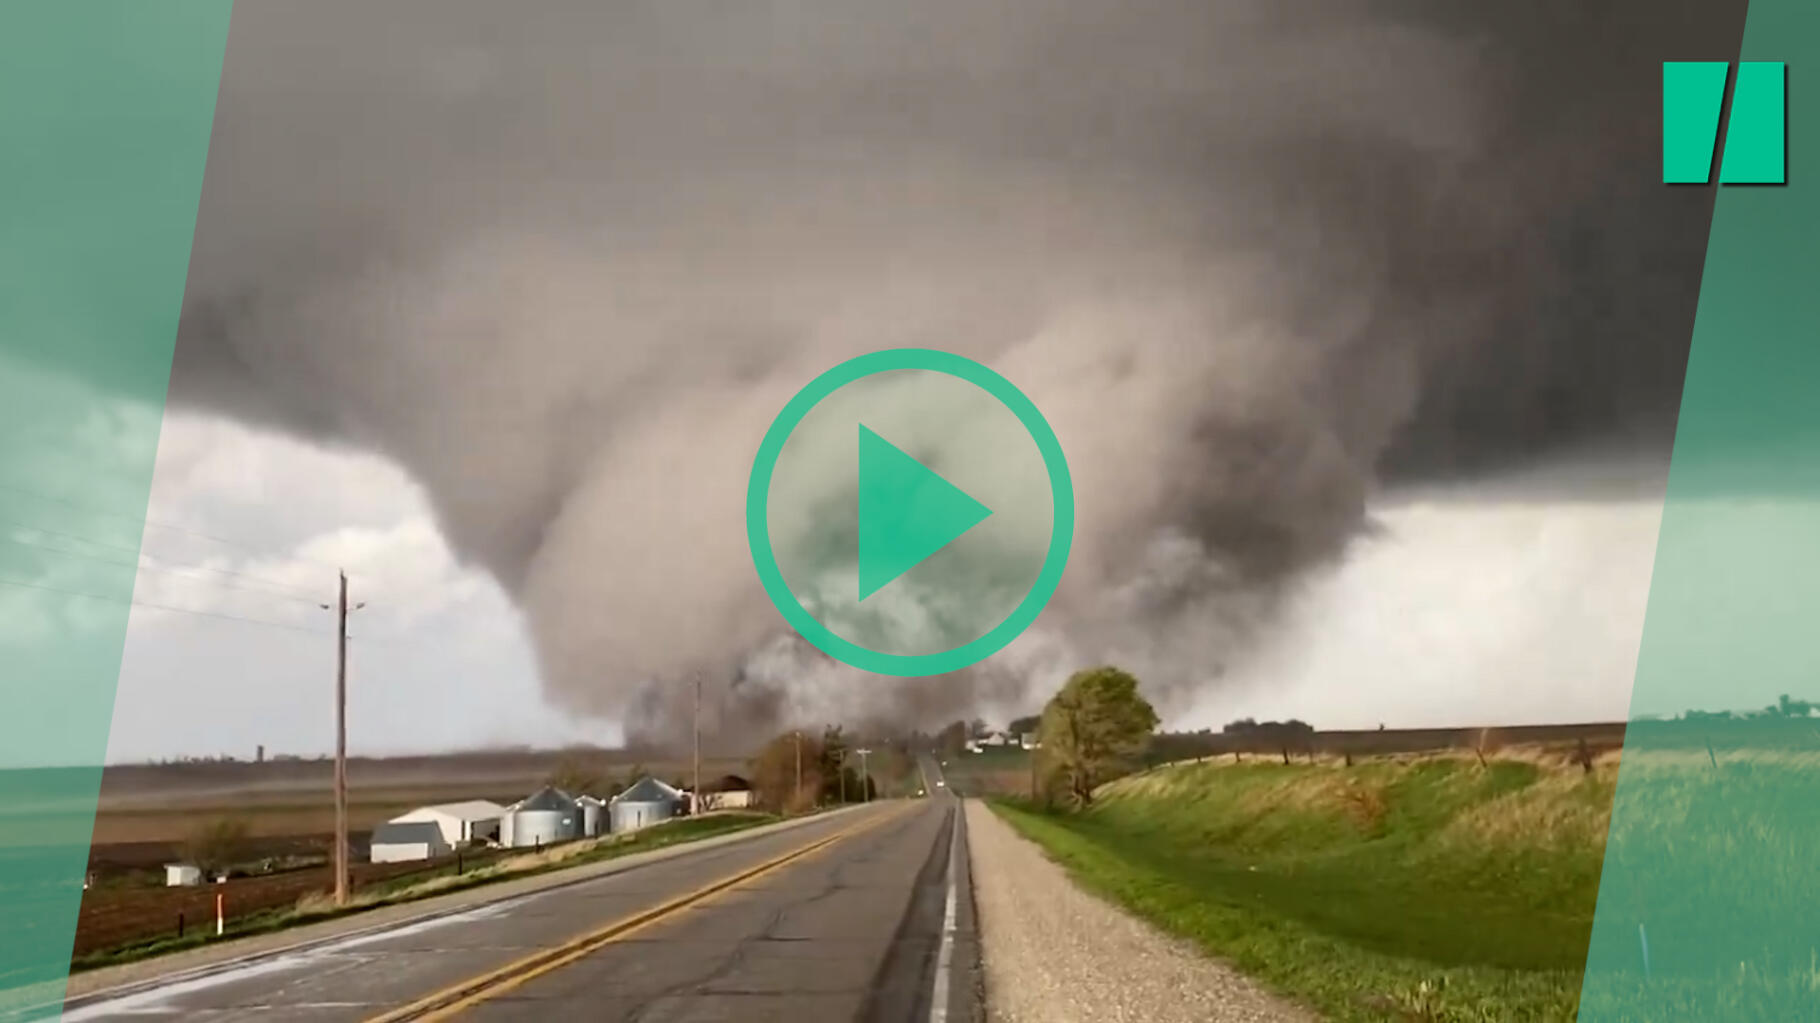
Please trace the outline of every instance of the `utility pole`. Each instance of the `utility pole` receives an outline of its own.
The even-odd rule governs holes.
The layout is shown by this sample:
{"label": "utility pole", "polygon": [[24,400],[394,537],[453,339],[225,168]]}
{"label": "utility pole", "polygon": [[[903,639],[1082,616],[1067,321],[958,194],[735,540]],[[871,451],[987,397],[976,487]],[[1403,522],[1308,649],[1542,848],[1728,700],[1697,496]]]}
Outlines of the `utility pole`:
{"label": "utility pole", "polygon": [[691,816],[701,812],[702,800],[700,743],[701,689],[702,683],[701,674],[698,670],[694,677],[694,712],[693,789],[691,809]]}
{"label": "utility pole", "polygon": [[837,762],[837,769],[839,774],[840,792],[840,803],[844,806],[847,802],[845,766],[845,761],[847,754],[846,750],[842,749],[839,754]]}
{"label": "utility pole", "polygon": [[[336,709],[336,743],[333,786],[334,790],[335,828],[333,856],[334,874],[334,898],[337,906],[346,906],[349,898],[349,849],[347,809],[346,742],[346,670],[348,598],[348,579],[344,571],[339,573],[339,592],[337,606],[337,663],[335,697]],[[366,605],[362,602],[353,606],[356,610]],[[318,605],[326,610],[330,605]]]}
{"label": "utility pole", "polygon": [[862,803],[870,803],[871,787],[869,771],[867,764],[867,758],[872,750],[864,748],[854,751],[860,756],[862,765]]}
{"label": "utility pole", "polygon": [[335,841],[334,855],[335,881],[334,897],[336,906],[345,906],[349,898],[349,884],[346,758],[346,653],[348,600],[346,572],[339,572],[336,696],[336,747],[334,769]]}
{"label": "utility pole", "polygon": [[802,794],[802,754],[801,745],[802,737],[800,729],[794,732],[795,746],[795,801],[800,805]]}

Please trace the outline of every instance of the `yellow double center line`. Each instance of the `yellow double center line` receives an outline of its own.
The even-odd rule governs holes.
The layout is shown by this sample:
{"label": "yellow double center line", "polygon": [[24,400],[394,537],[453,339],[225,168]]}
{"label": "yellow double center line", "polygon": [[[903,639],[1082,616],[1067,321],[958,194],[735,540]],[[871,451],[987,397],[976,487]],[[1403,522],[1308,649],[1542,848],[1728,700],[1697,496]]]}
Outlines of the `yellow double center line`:
{"label": "yellow double center line", "polygon": [[767,874],[861,832],[897,818],[919,803],[911,803],[805,844],[785,854],[716,881],[650,909],[627,916],[489,972],[452,985],[402,1007],[371,1018],[367,1023],[399,1023],[406,1020],[446,1020],[480,1003],[518,987],[538,977],[571,964],[612,943],[724,891]]}

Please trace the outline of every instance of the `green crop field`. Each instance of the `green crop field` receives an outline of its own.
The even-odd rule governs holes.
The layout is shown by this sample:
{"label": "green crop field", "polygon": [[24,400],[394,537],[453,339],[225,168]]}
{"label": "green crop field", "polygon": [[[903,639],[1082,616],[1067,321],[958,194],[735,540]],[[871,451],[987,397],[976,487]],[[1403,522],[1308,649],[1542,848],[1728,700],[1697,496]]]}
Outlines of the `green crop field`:
{"label": "green crop field", "polygon": [[1078,881],[1335,1020],[1572,1020],[1579,999],[1616,777],[1616,758],[1604,757],[1590,774],[1563,759],[1509,752],[1482,764],[1471,753],[1374,760],[1348,766],[1338,761],[1181,764],[1129,777],[1104,787],[1093,809],[1080,814],[1044,814],[1016,801],[993,804],[1020,832],[1044,846]]}

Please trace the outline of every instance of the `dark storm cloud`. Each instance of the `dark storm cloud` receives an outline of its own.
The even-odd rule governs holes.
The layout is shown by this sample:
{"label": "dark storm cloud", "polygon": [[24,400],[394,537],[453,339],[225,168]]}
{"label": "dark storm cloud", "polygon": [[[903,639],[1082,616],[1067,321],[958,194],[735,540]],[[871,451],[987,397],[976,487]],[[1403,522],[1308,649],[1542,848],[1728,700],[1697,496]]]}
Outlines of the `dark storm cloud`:
{"label": "dark storm cloud", "polygon": [[[953,714],[981,689],[1004,695],[1084,658],[1125,657],[1162,691],[1205,679],[1269,617],[1284,582],[1345,549],[1376,486],[1481,475],[1617,437],[1645,454],[1664,450],[1679,391],[1711,195],[1655,185],[1658,61],[1736,52],[1742,5],[1548,4],[1487,11],[1446,3],[807,3],[574,5],[250,3],[235,8],[171,398],[384,452],[425,484],[453,546],[500,578],[527,610],[552,698],[661,730],[675,702],[648,680],[743,672],[752,726],[803,712]],[[781,624],[752,579],[737,512],[755,439],[796,386],[844,356],[905,343],[943,347],[989,361],[1031,393],[1060,432],[1080,485],[1080,535],[1067,584],[1036,633],[991,668],[948,679],[864,687],[778,638]]]}

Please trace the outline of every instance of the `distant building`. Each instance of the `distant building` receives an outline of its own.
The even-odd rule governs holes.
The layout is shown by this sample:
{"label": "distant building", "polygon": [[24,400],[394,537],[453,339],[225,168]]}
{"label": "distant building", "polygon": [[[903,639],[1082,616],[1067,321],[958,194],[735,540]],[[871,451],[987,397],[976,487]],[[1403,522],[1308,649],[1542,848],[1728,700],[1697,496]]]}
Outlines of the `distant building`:
{"label": "distant building", "polygon": [[701,808],[703,812],[718,810],[745,809],[752,805],[753,791],[751,784],[744,778],[730,774],[703,785]]}
{"label": "distant building", "polygon": [[369,845],[369,860],[375,863],[402,862],[424,860],[447,854],[452,851],[451,845],[445,841],[441,829],[436,823],[428,821],[394,822],[382,823],[372,834]]}
{"label": "distant building", "polygon": [[1041,745],[1036,733],[1032,732],[1025,732],[1020,737],[1019,744],[1024,751],[1040,749]]}
{"label": "distant building", "polygon": [[424,806],[390,819],[392,823],[413,823],[424,822],[436,824],[441,832],[444,843],[453,849],[477,841],[497,842],[506,808],[496,803],[484,800],[471,800],[461,802]]}
{"label": "distant building", "polygon": [[583,810],[576,798],[559,789],[547,787],[506,809],[502,815],[499,834],[501,844],[511,847],[533,847],[571,840],[581,836]]}
{"label": "distant building", "polygon": [[167,887],[195,886],[200,885],[202,880],[202,871],[198,866],[184,863],[165,864],[166,876],[166,883]]}
{"label": "distant building", "polygon": [[673,818],[681,813],[685,800],[684,795],[680,790],[654,778],[645,777],[610,800],[611,831],[615,833],[632,831]]}

